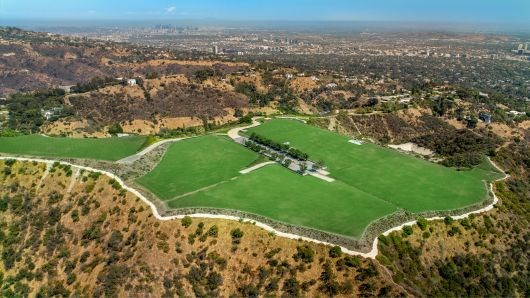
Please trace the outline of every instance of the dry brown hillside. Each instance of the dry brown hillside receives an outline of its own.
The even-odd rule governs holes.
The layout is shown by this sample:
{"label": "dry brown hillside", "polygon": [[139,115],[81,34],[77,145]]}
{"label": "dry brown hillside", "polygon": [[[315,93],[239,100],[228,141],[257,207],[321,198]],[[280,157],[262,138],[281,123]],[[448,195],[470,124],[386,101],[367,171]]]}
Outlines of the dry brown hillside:
{"label": "dry brown hillside", "polygon": [[84,119],[91,120],[99,124],[104,125],[132,120],[146,120],[151,121],[162,118],[189,117],[212,119],[216,117],[227,116],[226,108],[239,109],[248,107],[248,99],[241,94],[197,85],[178,82],[168,82],[153,90],[146,90],[146,94],[140,86],[114,86],[91,92],[78,95],[72,95],[67,98],[68,103],[76,110],[76,115]]}
{"label": "dry brown hillside", "polygon": [[149,207],[107,177],[83,171],[76,179],[76,169],[55,164],[49,174],[42,178],[46,168],[45,164],[8,161],[0,163],[0,249],[2,257],[0,265],[1,296],[24,295],[61,296],[118,296],[123,297],[140,296],[144,297],[175,296],[244,296],[267,295],[299,296],[336,295],[343,296],[404,295],[378,263],[372,260],[330,253],[330,247],[280,238],[248,223],[219,220],[195,219],[189,221],[160,221],[154,218]]}
{"label": "dry brown hillside", "polygon": [[495,183],[495,189],[500,201],[492,211],[460,220],[447,219],[434,222],[420,222],[410,230],[392,233],[389,237],[380,237],[380,254],[377,259],[389,268],[393,275],[393,280],[402,285],[411,293],[417,296],[452,297],[476,296],[481,297],[527,297],[530,277],[529,267],[530,227],[530,203],[528,199],[530,195],[529,174],[528,168],[518,166],[530,162],[530,155],[527,144],[511,144],[500,149],[495,158],[496,162],[512,175],[509,179]]}
{"label": "dry brown hillside", "polygon": [[180,56],[185,54],[135,46],[131,45],[46,34],[2,27],[0,31],[0,95],[6,95],[22,91],[26,92],[38,89],[45,89],[62,85],[74,85],[78,83],[86,83],[95,77],[121,77],[125,78],[141,76],[146,77],[147,74],[156,74],[160,76],[177,75],[192,77],[197,71],[211,69],[223,75],[229,75],[248,68],[248,64],[231,62],[203,60],[199,61],[183,60]]}

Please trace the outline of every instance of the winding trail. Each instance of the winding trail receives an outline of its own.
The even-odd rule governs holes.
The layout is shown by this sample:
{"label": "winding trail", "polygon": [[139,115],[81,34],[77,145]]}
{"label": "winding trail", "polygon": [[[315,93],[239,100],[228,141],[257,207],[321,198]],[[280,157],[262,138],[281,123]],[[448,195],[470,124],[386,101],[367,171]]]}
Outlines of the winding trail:
{"label": "winding trail", "polygon": [[241,137],[239,134],[240,131],[257,126],[259,126],[261,123],[256,120],[257,119],[261,117],[253,117],[252,120],[252,124],[246,126],[238,127],[234,128],[229,130],[227,134],[230,138],[237,142],[237,140]]}
{"label": "winding trail", "polygon": [[123,164],[131,164],[142,158],[143,156],[152,151],[163,144],[175,142],[190,138],[192,137],[188,137],[184,138],[181,138],[167,139],[159,141],[143,149],[143,150],[132,155],[116,161],[116,163]]}
{"label": "winding trail", "polygon": [[70,183],[67,190],[67,194],[70,194],[80,174],[81,170],[81,169],[76,167],[75,170],[74,174],[72,175]]}
{"label": "winding trail", "polygon": [[46,168],[44,173],[43,174],[43,175],[39,181],[38,185],[36,187],[37,193],[45,179],[49,174],[52,166],[52,162],[47,162],[46,164]]}
{"label": "winding trail", "polygon": [[[39,184],[40,185],[49,172],[51,167],[54,162],[58,162],[65,165],[69,165],[77,169],[71,183],[75,183],[80,170],[98,172],[116,180],[124,189],[130,192],[139,198],[150,207],[154,215],[158,220],[165,221],[181,219],[186,216],[197,218],[204,218],[251,222],[257,226],[280,237],[296,240],[301,240],[330,246],[334,246],[335,244],[299,235],[279,231],[264,223],[251,219],[225,215],[202,213],[176,215],[172,216],[162,216],[154,204],[137,190],[125,184],[123,180],[115,174],[102,170],[60,161],[35,158],[12,157],[0,156],[0,160],[5,160],[12,159],[20,161],[45,163],[47,167]],[[127,164],[133,163],[162,144],[183,140],[188,138],[171,139],[163,140],[149,146],[142,151],[118,161],[118,163]],[[361,252],[341,247],[342,252],[352,255],[375,259],[378,254],[378,238],[375,238],[372,244],[372,249],[368,252]],[[451,217],[456,220],[465,218],[472,214],[478,214],[492,210],[499,200],[494,191],[492,182],[490,185],[490,191],[493,195],[493,199],[492,203],[480,209],[456,216]],[[246,126],[234,128],[228,131],[227,135],[236,142],[240,137],[238,132],[262,124],[256,120],[259,117],[254,117],[251,124]],[[416,221],[410,221],[392,228],[381,234],[387,236],[392,232],[401,230],[404,226],[412,226],[416,224]],[[500,172],[506,176],[494,181],[499,181],[507,179],[510,177],[488,157],[489,162]],[[241,171],[251,172],[253,168],[265,166],[270,162],[266,162]],[[431,217],[426,219],[430,221],[435,220],[443,220],[445,217]]]}
{"label": "winding trail", "polygon": [[[333,246],[334,244],[307,237],[275,230],[274,228],[266,224],[250,219],[233,216],[202,213],[177,215],[171,216],[161,216],[154,204],[137,190],[131,187],[127,186],[123,180],[115,174],[105,171],[89,167],[73,164],[66,162],[51,160],[33,158],[11,157],[0,156],[0,160],[5,160],[12,159],[20,161],[45,163],[49,165],[56,162],[78,168],[78,170],[83,170],[95,172],[99,172],[109,177],[114,179],[126,190],[135,195],[151,208],[154,216],[159,220],[165,221],[172,220],[181,219],[185,216],[197,218],[226,219],[225,220],[241,221],[241,219],[246,222],[252,222],[257,226],[280,237],[297,240],[302,240],[325,245]],[[341,246],[342,252],[351,255],[355,255],[367,258],[375,259],[378,253],[378,238],[374,238],[371,251],[367,253],[351,250]],[[492,210],[494,206],[498,202],[498,198],[493,190],[493,183],[490,183],[490,189],[494,198],[492,203],[483,208],[457,216],[451,216],[455,219],[462,219],[467,217],[472,214],[476,214]],[[405,226],[413,226],[417,221],[411,221],[387,230],[382,234],[386,236],[395,231],[399,231]],[[426,220],[440,220],[444,217],[431,217]],[[511,177],[505,173],[505,177],[501,178],[495,181],[503,180]],[[490,160],[496,169],[504,173],[497,165]]]}

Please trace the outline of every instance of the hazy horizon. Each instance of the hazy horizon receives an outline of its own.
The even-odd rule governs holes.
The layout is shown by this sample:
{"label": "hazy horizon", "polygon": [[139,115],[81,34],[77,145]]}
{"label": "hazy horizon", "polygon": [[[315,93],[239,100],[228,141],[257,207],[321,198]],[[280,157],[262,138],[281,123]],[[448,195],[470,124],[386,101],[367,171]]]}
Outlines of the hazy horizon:
{"label": "hazy horizon", "polygon": [[473,23],[439,22],[383,21],[330,21],[318,20],[314,21],[294,20],[278,20],[274,21],[266,20],[253,21],[209,19],[177,19],[125,20],[104,19],[98,20],[49,20],[27,19],[1,19],[0,26],[11,26],[29,30],[44,31],[55,28],[97,28],[114,27],[118,28],[137,27],[151,27],[157,24],[168,24],[180,26],[215,27],[222,29],[262,29],[299,31],[366,32],[443,32],[466,33],[489,33],[530,34],[530,27],[518,24],[494,23]]}
{"label": "hazy horizon", "polygon": [[518,0],[477,0],[459,1],[455,0],[437,1],[407,0],[378,0],[366,2],[343,0],[272,0],[268,1],[248,0],[243,2],[226,0],[208,0],[189,2],[170,0],[139,1],[135,2],[122,0],[110,1],[97,0],[89,1],[70,1],[62,0],[50,1],[28,0],[24,1],[10,0],[0,0],[0,21],[4,24],[11,21],[60,23],[105,22],[109,21],[120,22],[156,21],[160,22],[191,21],[214,22],[300,22],[374,22],[448,24],[456,24],[479,25],[483,24],[519,27],[530,24],[528,16],[530,9],[530,1]]}

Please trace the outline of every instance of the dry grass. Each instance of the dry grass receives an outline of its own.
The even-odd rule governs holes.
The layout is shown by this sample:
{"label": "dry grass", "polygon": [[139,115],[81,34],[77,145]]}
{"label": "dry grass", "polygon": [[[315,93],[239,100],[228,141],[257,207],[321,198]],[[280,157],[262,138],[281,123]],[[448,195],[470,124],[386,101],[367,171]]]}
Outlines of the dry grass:
{"label": "dry grass", "polygon": [[87,120],[74,120],[62,119],[57,121],[45,123],[41,128],[42,132],[48,135],[65,135],[69,137],[75,138],[94,137],[101,138],[110,136],[105,129],[101,129],[93,130]]}
{"label": "dry grass", "polygon": [[300,92],[309,91],[318,88],[318,84],[309,77],[294,77],[289,83],[291,88],[292,88],[298,92]]}
{"label": "dry grass", "polygon": [[[301,282],[313,279],[318,280],[322,269],[322,261],[328,258],[328,247],[311,243],[306,243],[277,237],[249,223],[208,219],[194,219],[190,227],[184,228],[179,221],[160,221],[154,218],[148,206],[130,193],[121,193],[110,185],[106,176],[101,176],[95,182],[86,172],[81,175],[70,194],[65,193],[71,178],[66,176],[63,170],[57,169],[43,180],[43,187],[34,191],[32,212],[39,210],[46,212],[52,206],[46,202],[48,197],[53,191],[64,196],[56,205],[67,211],[60,218],[60,223],[72,231],[60,246],[67,248],[70,254],[65,260],[47,255],[45,246],[41,245],[38,250],[23,250],[21,260],[31,259],[35,264],[37,269],[50,260],[57,259],[56,275],[46,275],[42,281],[34,280],[28,284],[31,288],[30,296],[35,294],[39,287],[51,281],[58,281],[70,290],[79,289],[83,295],[91,295],[101,284],[100,276],[109,266],[104,260],[109,257],[106,244],[112,231],[121,231],[124,240],[134,231],[138,232],[139,242],[131,247],[124,245],[115,264],[128,267],[132,271],[117,286],[117,296],[160,296],[164,290],[162,283],[164,276],[171,278],[174,274],[182,275],[183,291],[186,296],[194,295],[191,286],[184,276],[197,261],[189,261],[190,254],[206,248],[208,252],[214,252],[226,260],[226,269],[214,264],[213,269],[222,275],[223,282],[219,289],[219,296],[227,296],[238,293],[238,288],[248,284],[256,285],[259,267],[270,268],[264,254],[273,249],[281,247],[281,251],[271,259],[287,262],[290,269],[283,273],[277,272],[274,268],[272,275],[279,278],[280,291],[275,291],[269,294],[280,295],[284,279],[294,276]],[[0,179],[0,189],[6,195],[6,187],[17,181],[20,185],[18,192],[23,193],[25,189],[31,189],[37,184],[45,169],[43,164],[22,163],[18,162],[13,167],[13,173],[21,173]],[[351,281],[353,285],[352,295],[359,295],[358,286],[363,282],[372,284],[375,291],[384,286],[389,286],[393,295],[400,291],[380,274],[363,281],[355,279],[362,269],[370,266],[379,268],[373,260],[360,259],[360,267],[347,269],[340,272],[335,271],[337,282]],[[82,271],[80,263],[73,271],[77,276],[77,281],[68,287],[64,281],[66,274],[63,269],[67,260],[78,260],[85,251],[89,252],[90,256],[85,264],[101,258],[92,270]],[[101,227],[101,237],[97,240],[90,241],[86,247],[82,246],[80,240],[87,229],[101,216],[102,212],[106,212],[107,216]],[[302,263],[292,260],[298,245],[308,244],[315,253],[314,261],[302,268],[294,269]],[[214,225],[219,228],[218,238],[209,237],[203,243],[197,238],[194,244],[188,243],[188,235],[196,231],[200,221],[204,224],[204,232]],[[235,246],[234,252],[230,231],[236,228],[241,229],[244,233],[241,243]],[[23,266],[21,261],[12,269],[6,271],[0,262],[0,269],[5,272],[4,277],[15,274]],[[304,296],[322,295],[318,289],[319,282],[306,292],[302,292]],[[2,217],[4,222],[9,223],[18,218],[9,212]],[[85,201],[84,206],[91,207],[86,215],[81,215],[80,199]],[[73,210],[80,211],[79,221],[75,223],[70,215]],[[127,260],[122,256],[127,250],[133,253]],[[161,242],[168,246],[167,252],[158,247]],[[181,253],[177,252],[176,243],[180,243]],[[132,222],[128,214],[133,214],[136,218]],[[92,190],[86,188],[93,184]],[[134,286],[126,290],[126,286]]]}

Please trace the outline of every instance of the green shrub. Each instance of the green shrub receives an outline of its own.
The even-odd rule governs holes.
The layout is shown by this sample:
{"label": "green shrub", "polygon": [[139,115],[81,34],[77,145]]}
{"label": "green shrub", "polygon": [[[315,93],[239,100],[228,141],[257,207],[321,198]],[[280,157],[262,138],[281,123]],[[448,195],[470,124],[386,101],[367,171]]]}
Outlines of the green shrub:
{"label": "green shrub", "polygon": [[242,237],[243,237],[244,233],[243,231],[238,228],[231,230],[232,243],[237,244],[239,244]]}
{"label": "green shrub", "polygon": [[342,254],[342,252],[340,246],[334,246],[330,248],[329,252],[329,256],[332,258],[337,258],[341,256]]}
{"label": "green shrub", "polygon": [[191,226],[192,222],[192,218],[188,216],[184,216],[186,217],[182,218],[181,222],[182,226],[184,226],[185,228],[189,228],[187,227]]}
{"label": "green shrub", "polygon": [[112,135],[123,133],[123,129],[119,123],[115,123],[115,124],[110,125],[108,129],[108,133]]}
{"label": "green shrub", "polygon": [[357,256],[348,256],[344,257],[344,264],[349,267],[353,267],[358,268],[361,266],[361,261],[359,257]]}
{"label": "green shrub", "polygon": [[444,218],[444,223],[447,225],[449,225],[453,223],[454,221],[454,219],[452,217],[448,216]]}
{"label": "green shrub", "polygon": [[403,233],[404,237],[405,237],[409,236],[413,234],[413,228],[410,226],[404,226],[403,229]]}
{"label": "green shrub", "polygon": [[417,219],[417,224],[419,228],[423,231],[427,228],[428,222],[425,218],[421,217]]}
{"label": "green shrub", "polygon": [[309,263],[313,262],[314,258],[314,252],[308,245],[304,245],[302,246],[298,246],[297,249],[297,253],[293,255],[293,258],[297,261],[301,260],[302,261],[305,263]]}
{"label": "green shrub", "polygon": [[458,227],[454,226],[447,232],[448,236],[452,236],[451,237],[461,233],[460,229]]}
{"label": "green shrub", "polygon": [[217,237],[218,235],[218,226],[216,225],[212,225],[214,226],[211,226],[207,232],[207,235],[213,237]]}

